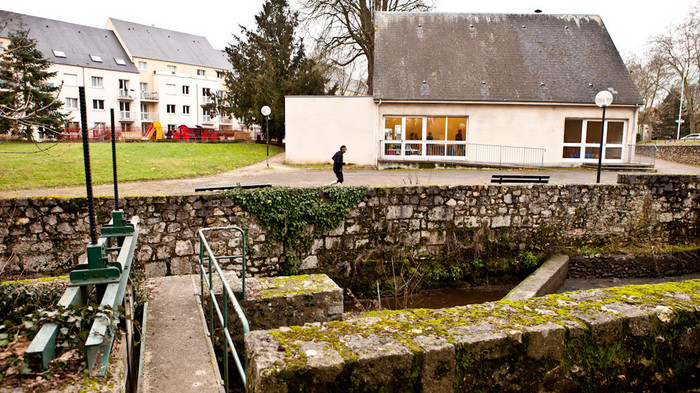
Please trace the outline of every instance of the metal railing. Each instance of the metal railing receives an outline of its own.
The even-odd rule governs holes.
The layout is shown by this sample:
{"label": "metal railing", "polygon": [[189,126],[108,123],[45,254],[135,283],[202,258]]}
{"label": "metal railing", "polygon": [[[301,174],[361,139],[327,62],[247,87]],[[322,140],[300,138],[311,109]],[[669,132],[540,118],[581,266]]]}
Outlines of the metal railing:
{"label": "metal railing", "polygon": [[[243,312],[234,293],[227,281],[225,276],[218,263],[219,260],[230,260],[240,258],[242,262],[241,279],[241,300],[245,300],[245,286],[246,254],[245,250],[246,242],[245,232],[240,228],[235,226],[225,227],[203,228],[198,231],[200,240],[199,257],[200,279],[200,290],[202,306],[204,309],[204,285],[206,281],[209,297],[209,334],[211,338],[214,331],[214,312],[215,310],[225,336],[224,345],[223,367],[224,373],[224,384],[227,392],[229,387],[228,364],[228,350],[231,349],[235,363],[244,385],[246,385],[245,368],[237,352],[228,328],[228,300],[232,303],[241,323],[243,334],[250,332],[248,321]],[[241,255],[221,256],[215,256],[204,234],[213,231],[224,231],[231,230],[241,233]],[[214,293],[213,282],[214,272],[218,277],[222,286],[222,305],[219,304]],[[207,264],[206,269],[204,264],[205,260]]]}
{"label": "metal railing", "polygon": [[157,112],[140,112],[140,117],[141,121],[145,121],[152,122],[158,120],[159,120],[159,113]]}
{"label": "metal railing", "polygon": [[137,112],[129,111],[119,111],[118,114],[118,120],[121,121],[136,121],[138,118]]}
{"label": "metal railing", "polygon": [[653,145],[638,145],[634,144],[629,146],[629,155],[628,162],[636,164],[646,164],[650,165],[655,166],[656,157],[658,152],[657,146]]}
{"label": "metal railing", "polygon": [[459,141],[395,141],[387,140],[381,142],[381,158],[385,160],[398,161],[458,162],[503,165],[514,165],[543,167],[546,149],[539,148],[468,143]]}
{"label": "metal railing", "polygon": [[123,89],[123,88],[118,90],[118,98],[121,99],[126,99],[133,100],[134,98],[133,94],[133,90],[127,89]]}
{"label": "metal railing", "polygon": [[158,92],[146,91],[140,91],[140,97],[142,100],[153,101],[157,101],[159,100],[159,96]]}

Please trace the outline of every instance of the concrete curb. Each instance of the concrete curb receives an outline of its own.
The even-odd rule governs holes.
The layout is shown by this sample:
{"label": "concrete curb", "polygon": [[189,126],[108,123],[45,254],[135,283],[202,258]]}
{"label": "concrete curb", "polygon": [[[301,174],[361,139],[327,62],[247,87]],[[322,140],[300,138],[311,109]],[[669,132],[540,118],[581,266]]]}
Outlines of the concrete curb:
{"label": "concrete curb", "polygon": [[506,295],[502,300],[510,300],[514,301],[532,298],[556,292],[557,290],[567,278],[569,263],[569,256],[558,254],[551,257],[534,272]]}

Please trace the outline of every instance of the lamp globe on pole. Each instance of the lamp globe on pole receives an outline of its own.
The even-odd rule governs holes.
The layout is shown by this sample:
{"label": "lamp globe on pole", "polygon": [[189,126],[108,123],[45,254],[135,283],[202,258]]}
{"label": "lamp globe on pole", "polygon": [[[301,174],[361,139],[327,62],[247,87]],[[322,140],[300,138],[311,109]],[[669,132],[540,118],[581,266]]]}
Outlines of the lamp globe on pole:
{"label": "lamp globe on pole", "polygon": [[612,104],[613,100],[613,95],[609,90],[604,90],[597,93],[595,97],[595,102],[597,106],[603,108],[601,127],[600,143],[598,163],[597,172],[597,183],[600,183],[601,172],[602,162],[602,158],[604,151],[604,138],[605,120],[605,116],[606,108]]}
{"label": "lamp globe on pole", "polygon": [[269,116],[271,113],[271,108],[266,105],[261,108],[261,114],[265,117],[266,139],[266,165],[269,169]]}

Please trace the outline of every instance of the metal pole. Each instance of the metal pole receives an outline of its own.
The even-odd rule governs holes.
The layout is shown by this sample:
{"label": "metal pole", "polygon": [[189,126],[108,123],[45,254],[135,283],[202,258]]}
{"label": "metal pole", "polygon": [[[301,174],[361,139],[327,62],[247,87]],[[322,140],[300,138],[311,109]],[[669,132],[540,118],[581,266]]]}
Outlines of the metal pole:
{"label": "metal pole", "polygon": [[114,203],[115,207],[114,210],[119,210],[118,186],[117,181],[117,171],[116,150],[115,133],[116,135],[115,126],[115,121],[114,108],[110,108],[111,130],[111,138],[112,150],[113,172],[114,196]]}
{"label": "metal pole", "polygon": [[600,147],[598,164],[597,171],[597,183],[600,183],[602,161],[604,142],[605,116],[606,106],[603,106],[603,113],[602,117],[601,134]]}
{"label": "metal pole", "polygon": [[269,169],[269,116],[265,116],[266,132],[266,164]]}
{"label": "metal pole", "polygon": [[682,78],[681,83],[682,88],[681,90],[680,101],[679,110],[679,114],[677,122],[678,123],[677,132],[677,138],[675,139],[679,140],[680,138],[680,132],[681,124],[683,123],[682,114],[683,103],[684,87],[684,78]]}
{"label": "metal pole", "polygon": [[91,244],[96,245],[98,241],[96,226],[91,175],[90,158],[87,123],[87,116],[85,92],[84,86],[80,86],[79,89],[80,109],[81,115],[81,128],[84,158],[85,178],[89,220]]}

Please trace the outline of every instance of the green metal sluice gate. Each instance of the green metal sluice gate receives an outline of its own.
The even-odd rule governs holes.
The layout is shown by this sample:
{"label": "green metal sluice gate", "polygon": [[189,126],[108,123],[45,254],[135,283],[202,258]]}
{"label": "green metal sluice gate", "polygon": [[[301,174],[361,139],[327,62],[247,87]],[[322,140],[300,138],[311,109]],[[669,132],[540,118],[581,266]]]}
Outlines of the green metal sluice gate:
{"label": "green metal sluice gate", "polygon": [[[135,365],[133,339],[133,294],[129,284],[129,279],[139,232],[139,218],[125,219],[124,211],[119,209],[117,178],[114,115],[114,109],[111,110],[113,175],[114,175],[114,208],[111,222],[103,226],[98,239],[93,199],[84,86],[79,89],[87,200],[90,229],[90,243],[86,248],[87,262],[77,265],[70,273],[70,283],[56,306],[67,308],[72,305],[86,305],[94,293],[99,305],[99,311],[93,321],[85,342],[85,349],[88,369],[96,376],[105,376],[110,355],[117,332],[116,327],[120,320],[120,306],[124,309],[126,324],[127,358],[132,385],[135,380],[133,372]],[[60,327],[55,323],[47,323],[42,326],[26,351],[26,356],[31,359],[38,357],[43,369],[47,369],[56,354],[56,345]]]}
{"label": "green metal sluice gate", "polygon": [[[245,232],[241,228],[234,226],[199,229],[198,233],[200,242],[199,253],[200,288],[202,307],[206,311],[205,296],[208,303],[208,322],[209,336],[213,343],[213,337],[215,326],[214,311],[225,339],[223,341],[224,346],[223,361],[224,387],[227,392],[230,386],[228,356],[230,350],[244,387],[246,383],[245,362],[237,352],[229,329],[228,306],[230,300],[240,321],[242,331],[244,335],[250,331],[248,321],[237,299],[246,300],[245,282],[246,262],[246,247],[247,241]],[[236,255],[216,256],[209,245],[205,233],[210,232],[219,232],[222,231],[231,231],[239,233],[241,237],[241,254]],[[241,272],[241,292],[234,292],[228,282],[218,262],[220,260],[241,260],[242,267]],[[222,298],[221,303],[217,300],[214,288],[214,277],[218,277],[221,286]]]}

